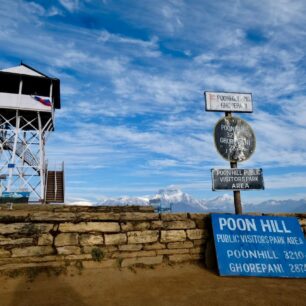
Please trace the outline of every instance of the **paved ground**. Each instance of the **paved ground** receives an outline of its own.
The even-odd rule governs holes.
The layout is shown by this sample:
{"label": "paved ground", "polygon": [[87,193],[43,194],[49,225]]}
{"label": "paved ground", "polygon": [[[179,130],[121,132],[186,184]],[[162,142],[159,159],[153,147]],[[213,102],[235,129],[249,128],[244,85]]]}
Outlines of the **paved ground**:
{"label": "paved ground", "polygon": [[128,269],[121,270],[117,269],[84,269],[80,273],[76,270],[57,276],[48,276],[44,273],[40,274],[32,281],[24,276],[13,277],[0,276],[0,306],[71,306],[126,306],[165,306],[172,305],[176,306],[227,305],[306,305],[306,279],[237,278],[230,278],[220,277],[202,267],[194,265],[171,266],[158,267],[153,269],[138,268],[134,270]]}

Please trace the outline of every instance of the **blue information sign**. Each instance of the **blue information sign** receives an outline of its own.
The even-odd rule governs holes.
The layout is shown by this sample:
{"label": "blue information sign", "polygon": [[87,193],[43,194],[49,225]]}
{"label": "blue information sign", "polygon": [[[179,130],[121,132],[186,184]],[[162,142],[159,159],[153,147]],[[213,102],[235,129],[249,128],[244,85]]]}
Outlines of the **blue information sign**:
{"label": "blue information sign", "polygon": [[291,217],[259,216],[244,215],[212,214],[212,222],[218,265],[220,275],[241,276],[278,277],[306,278],[306,246],[305,239],[297,218]]}

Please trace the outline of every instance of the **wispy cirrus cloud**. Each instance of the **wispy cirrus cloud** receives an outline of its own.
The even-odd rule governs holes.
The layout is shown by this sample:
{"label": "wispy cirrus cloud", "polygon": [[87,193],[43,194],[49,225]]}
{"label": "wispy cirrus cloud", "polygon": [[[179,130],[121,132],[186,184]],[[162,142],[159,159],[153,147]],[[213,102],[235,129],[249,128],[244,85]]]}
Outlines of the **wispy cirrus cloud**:
{"label": "wispy cirrus cloud", "polygon": [[70,12],[72,12],[76,11],[79,7],[79,0],[59,0],[60,4],[66,9]]}

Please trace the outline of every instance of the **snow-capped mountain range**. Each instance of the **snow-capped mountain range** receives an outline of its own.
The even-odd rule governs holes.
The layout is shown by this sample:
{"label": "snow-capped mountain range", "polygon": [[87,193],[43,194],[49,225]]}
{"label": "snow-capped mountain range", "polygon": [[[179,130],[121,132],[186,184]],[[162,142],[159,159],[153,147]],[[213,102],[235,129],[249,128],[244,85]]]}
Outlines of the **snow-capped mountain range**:
{"label": "snow-capped mountain range", "polygon": [[[161,190],[156,194],[152,196],[136,197],[104,198],[94,205],[153,205],[151,204],[166,206],[171,206],[173,212],[234,212],[233,198],[231,195],[225,194],[210,200],[195,199],[192,196],[173,186],[169,187]],[[286,200],[269,200],[258,204],[246,203],[243,204],[243,210],[246,212],[264,212],[268,213],[279,212],[306,212],[306,198],[298,200],[294,200],[290,199]]]}

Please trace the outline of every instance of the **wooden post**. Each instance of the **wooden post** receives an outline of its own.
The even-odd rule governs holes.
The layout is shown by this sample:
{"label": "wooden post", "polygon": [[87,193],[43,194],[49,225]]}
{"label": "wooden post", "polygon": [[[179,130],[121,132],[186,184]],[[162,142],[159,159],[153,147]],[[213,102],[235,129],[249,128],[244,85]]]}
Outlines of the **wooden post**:
{"label": "wooden post", "polygon": [[[241,200],[240,191],[233,191],[234,198],[235,214],[242,214],[242,209]],[[230,164],[231,168],[237,168],[237,162],[231,162]]]}
{"label": "wooden post", "polygon": [[[242,214],[242,210],[241,199],[240,191],[233,191],[234,198],[235,214]],[[237,163],[236,161],[234,162],[230,162],[230,165],[232,169],[235,168],[237,168]],[[230,117],[232,116],[231,112],[225,112],[225,117]]]}

